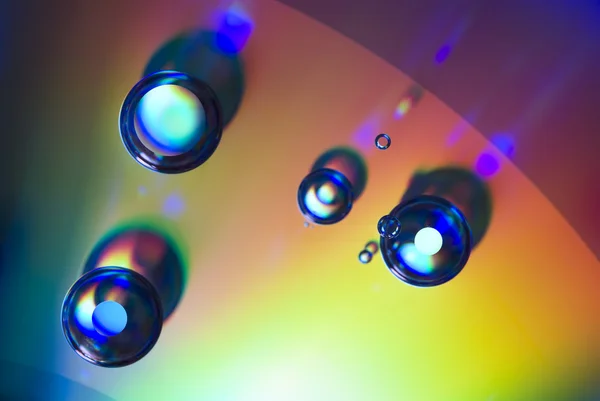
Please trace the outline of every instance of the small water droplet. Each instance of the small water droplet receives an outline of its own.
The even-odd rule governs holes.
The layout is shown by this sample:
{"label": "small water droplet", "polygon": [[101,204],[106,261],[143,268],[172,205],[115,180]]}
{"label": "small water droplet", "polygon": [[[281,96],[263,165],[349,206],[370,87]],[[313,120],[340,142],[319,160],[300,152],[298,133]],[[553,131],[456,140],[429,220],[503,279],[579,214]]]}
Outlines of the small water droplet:
{"label": "small water droplet", "polygon": [[386,215],[379,220],[377,228],[380,235],[385,238],[394,238],[400,233],[401,225],[398,219],[393,216]]}
{"label": "small water droplet", "polygon": [[363,250],[359,253],[358,258],[361,263],[365,264],[369,263],[372,259],[372,253],[365,249],[366,250]]}
{"label": "small water droplet", "polygon": [[378,149],[383,150],[388,149],[391,144],[391,139],[387,134],[383,133],[376,136],[375,140],[375,144]]}

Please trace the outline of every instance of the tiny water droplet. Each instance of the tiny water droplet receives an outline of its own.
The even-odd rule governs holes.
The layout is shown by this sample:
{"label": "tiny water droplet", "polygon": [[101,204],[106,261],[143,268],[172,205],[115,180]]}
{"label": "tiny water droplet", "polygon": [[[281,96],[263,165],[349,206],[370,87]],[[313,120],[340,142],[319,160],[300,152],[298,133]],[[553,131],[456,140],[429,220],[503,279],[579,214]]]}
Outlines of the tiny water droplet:
{"label": "tiny water droplet", "polygon": [[359,253],[358,258],[361,263],[365,264],[369,263],[372,259],[372,253],[365,249],[366,250],[363,250]]}

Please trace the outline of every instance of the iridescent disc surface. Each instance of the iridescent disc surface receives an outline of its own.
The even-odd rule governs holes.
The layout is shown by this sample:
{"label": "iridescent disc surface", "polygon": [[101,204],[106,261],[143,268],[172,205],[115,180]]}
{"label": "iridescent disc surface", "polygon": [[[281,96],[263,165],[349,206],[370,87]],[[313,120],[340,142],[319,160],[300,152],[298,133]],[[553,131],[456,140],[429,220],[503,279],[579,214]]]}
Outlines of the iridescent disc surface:
{"label": "iridescent disc surface", "polygon": [[326,225],[337,223],[346,217],[352,208],[353,202],[353,196],[352,185],[344,175],[337,171],[331,169],[323,168],[314,171],[305,177],[301,183],[298,190],[297,197],[298,205],[301,212],[307,220],[316,224]]}
{"label": "iridescent disc surface", "polygon": [[[76,353],[90,363],[104,367],[120,367],[132,364],[144,357],[155,345],[160,335],[163,321],[163,313],[159,296],[153,286],[144,277],[132,270],[119,267],[100,267],[81,276],[69,290],[62,304],[62,328],[67,341]],[[124,323],[123,316],[116,316],[113,311],[123,309],[126,315]],[[123,308],[115,308],[115,303]]]}
{"label": "iridescent disc surface", "polygon": [[[431,196],[421,196],[397,205],[389,215],[395,217],[400,223],[402,228],[397,236],[393,238],[381,237],[380,242],[381,253],[384,261],[392,273],[398,278],[408,284],[420,287],[428,287],[435,286],[445,283],[458,275],[468,261],[472,245],[472,237],[470,228],[464,216],[453,204],[442,198]],[[439,242],[441,236],[441,247]]]}
{"label": "iridescent disc surface", "polygon": [[218,146],[222,135],[223,125],[221,106],[213,89],[206,83],[184,73],[175,71],[161,71],[145,77],[132,88],[122,105],[119,124],[122,139],[127,151],[139,164],[153,171],[169,174],[182,173],[198,167],[210,158]]}

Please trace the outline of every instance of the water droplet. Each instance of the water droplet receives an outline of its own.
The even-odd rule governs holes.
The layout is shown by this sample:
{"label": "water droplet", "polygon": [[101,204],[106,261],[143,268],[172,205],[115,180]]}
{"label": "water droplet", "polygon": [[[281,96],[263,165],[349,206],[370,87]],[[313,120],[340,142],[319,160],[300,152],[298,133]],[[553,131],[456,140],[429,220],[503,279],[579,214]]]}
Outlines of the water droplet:
{"label": "water droplet", "polygon": [[337,223],[347,216],[351,209],[353,204],[353,196],[352,187],[350,183],[343,174],[331,169],[319,169],[306,176],[299,186],[297,197],[297,201],[301,212],[308,221],[312,223],[324,225]]}
{"label": "water droplet", "polygon": [[393,217],[395,216],[386,215],[379,220],[377,228],[380,235],[385,238],[394,238],[399,234],[401,229],[401,225],[397,218]]}
{"label": "water droplet", "polygon": [[430,227],[425,227],[418,231],[415,236],[414,243],[417,251],[424,255],[430,256],[434,255],[439,252],[443,245],[443,240],[442,236],[439,231],[434,228]]}
{"label": "water droplet", "polygon": [[452,279],[462,271],[470,256],[472,245],[472,237],[470,228],[464,216],[457,207],[445,199],[435,196],[424,195],[401,203],[393,209],[390,215],[397,219],[401,225],[402,229],[396,237],[390,238],[384,237],[381,242],[381,254],[389,270],[398,278],[408,284],[420,287],[428,287],[440,285]]}
{"label": "water droplet", "polygon": [[376,136],[375,140],[375,144],[377,148],[383,150],[388,149],[391,144],[391,139],[387,134],[383,133]]}
{"label": "water droplet", "polygon": [[128,152],[139,164],[153,171],[170,174],[186,172],[199,166],[209,159],[217,148],[221,138],[223,126],[220,104],[213,90],[206,83],[181,72],[171,71],[161,71],[145,77],[132,88],[122,105],[119,124],[122,140]]}
{"label": "water droplet", "polygon": [[[160,335],[163,322],[163,314],[159,295],[149,281],[135,271],[119,267],[102,267],[90,271],[79,278],[69,290],[63,302],[62,311],[62,327],[67,342],[77,354],[90,363],[104,367],[119,367],[129,365],[141,359],[154,347]],[[125,312],[125,322],[122,318],[115,320],[114,309],[120,308]]]}
{"label": "water droplet", "polygon": [[365,264],[369,263],[372,259],[373,255],[372,253],[365,249],[366,250],[363,250],[359,253],[358,258],[361,263]]}

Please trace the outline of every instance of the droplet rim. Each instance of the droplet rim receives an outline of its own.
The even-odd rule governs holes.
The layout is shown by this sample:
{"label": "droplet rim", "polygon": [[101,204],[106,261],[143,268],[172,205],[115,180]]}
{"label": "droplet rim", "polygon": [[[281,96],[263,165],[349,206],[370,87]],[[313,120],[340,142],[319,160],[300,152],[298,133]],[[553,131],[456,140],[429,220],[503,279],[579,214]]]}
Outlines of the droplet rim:
{"label": "droplet rim", "polygon": [[[389,148],[391,144],[391,140],[390,136],[384,133],[380,133],[382,134],[377,135],[375,139],[375,144],[377,148],[381,150],[385,150]],[[386,144],[384,145],[380,144],[379,141],[382,137],[383,138],[386,140]]]}
{"label": "droplet rim", "polygon": [[[195,169],[207,161],[215,152],[221,140],[223,128],[223,115],[221,105],[214,90],[205,82],[182,72],[167,70],[151,74],[141,79],[129,92],[122,104],[119,119],[120,136],[127,151],[134,160],[144,167],[152,171],[165,174],[179,174]],[[197,97],[204,109],[206,121],[206,131],[201,135],[209,137],[206,142],[200,142],[192,149],[182,154],[173,156],[165,156],[159,155],[144,145],[138,136],[135,126],[135,112],[140,101],[150,90],[163,85],[177,85],[190,91]]]}

